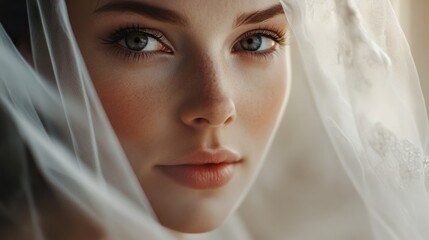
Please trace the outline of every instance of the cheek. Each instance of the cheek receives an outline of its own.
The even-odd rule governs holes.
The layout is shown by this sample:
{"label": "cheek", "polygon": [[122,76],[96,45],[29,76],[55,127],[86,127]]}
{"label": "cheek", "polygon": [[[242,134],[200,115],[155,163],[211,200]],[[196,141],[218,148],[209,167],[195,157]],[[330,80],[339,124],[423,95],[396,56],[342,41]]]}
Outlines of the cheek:
{"label": "cheek", "polygon": [[80,43],[80,48],[96,91],[102,104],[108,118],[122,146],[126,149],[140,149],[142,152],[149,141],[156,135],[157,127],[160,122],[160,115],[165,114],[168,108],[168,102],[166,101],[168,94],[159,86],[159,82],[163,82],[169,71],[160,71],[159,68],[153,68],[143,69],[140,63],[131,63],[113,54],[103,46],[99,46],[98,42],[86,38],[92,34],[76,34]]}
{"label": "cheek", "polygon": [[[153,130],[157,125],[157,115],[160,109],[159,97],[163,95],[156,89],[145,85],[141,81],[137,81],[127,78],[126,73],[120,74],[102,75],[92,72],[91,75],[94,81],[94,85],[104,109],[113,128],[121,142],[124,148],[133,148],[133,145],[146,146],[145,142],[152,137],[151,134]],[[146,135],[146,139],[141,137]]]}
{"label": "cheek", "polygon": [[259,146],[264,147],[266,144],[273,131],[285,105],[287,97],[287,78],[286,63],[282,61],[281,62],[269,67],[269,69],[262,71],[253,72],[247,76],[247,81],[257,82],[252,88],[248,89],[247,93],[241,107],[241,116],[248,131],[251,136],[248,136]]}
{"label": "cheek", "polygon": [[120,136],[132,137],[133,133],[136,129],[130,128],[143,120],[146,124],[150,124],[147,113],[152,110],[151,104],[144,104],[148,101],[143,101],[140,96],[135,94],[136,89],[128,86],[122,86],[112,85],[106,86],[102,84],[97,84],[95,86],[107,115],[116,133]]}

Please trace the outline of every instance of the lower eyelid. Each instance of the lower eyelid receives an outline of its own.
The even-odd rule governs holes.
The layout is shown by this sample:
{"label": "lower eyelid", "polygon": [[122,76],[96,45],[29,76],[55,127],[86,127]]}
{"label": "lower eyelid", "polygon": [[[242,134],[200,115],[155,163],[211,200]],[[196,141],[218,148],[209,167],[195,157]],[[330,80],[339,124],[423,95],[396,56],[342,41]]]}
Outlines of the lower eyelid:
{"label": "lower eyelid", "polygon": [[130,50],[123,47],[123,46],[115,45],[117,46],[112,46],[112,48],[111,50],[113,54],[122,58],[126,60],[127,61],[137,62],[142,60],[147,59],[154,55],[159,54],[156,52],[134,52]]}

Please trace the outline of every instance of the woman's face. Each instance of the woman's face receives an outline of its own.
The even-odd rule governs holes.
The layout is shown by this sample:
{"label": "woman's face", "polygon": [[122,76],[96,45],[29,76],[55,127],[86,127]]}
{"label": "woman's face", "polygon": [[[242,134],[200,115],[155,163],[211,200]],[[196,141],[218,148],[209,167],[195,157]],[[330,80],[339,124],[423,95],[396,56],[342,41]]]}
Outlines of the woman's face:
{"label": "woman's face", "polygon": [[278,1],[274,0],[165,0],[102,1],[74,0],[68,2],[70,18],[76,37],[98,94],[114,129],[137,177],[161,223],[168,228],[183,232],[204,232],[217,227],[235,209],[249,187],[260,167],[263,156],[278,122],[287,98],[287,53],[285,45],[287,28],[286,20]]}

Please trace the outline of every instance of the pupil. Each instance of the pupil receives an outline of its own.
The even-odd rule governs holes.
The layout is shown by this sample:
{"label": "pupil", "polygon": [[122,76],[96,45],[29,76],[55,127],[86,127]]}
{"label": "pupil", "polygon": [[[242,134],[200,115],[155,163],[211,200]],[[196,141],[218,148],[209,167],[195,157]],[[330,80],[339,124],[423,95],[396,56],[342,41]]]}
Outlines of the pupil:
{"label": "pupil", "polygon": [[242,49],[249,51],[257,51],[262,45],[262,37],[260,36],[253,36],[242,40],[240,44]]}
{"label": "pupil", "polygon": [[140,51],[144,49],[147,45],[148,43],[148,39],[147,35],[144,34],[139,32],[134,32],[127,34],[125,37],[125,42],[128,49],[135,51]]}

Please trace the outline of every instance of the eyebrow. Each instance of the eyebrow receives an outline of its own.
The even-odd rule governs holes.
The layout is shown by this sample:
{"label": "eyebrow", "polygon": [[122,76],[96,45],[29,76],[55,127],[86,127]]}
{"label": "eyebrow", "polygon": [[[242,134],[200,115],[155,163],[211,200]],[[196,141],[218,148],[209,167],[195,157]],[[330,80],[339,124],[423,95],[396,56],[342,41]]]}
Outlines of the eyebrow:
{"label": "eyebrow", "polygon": [[96,9],[93,13],[109,12],[113,11],[126,12],[133,12],[157,20],[165,22],[177,24],[186,26],[188,23],[186,18],[175,12],[171,10],[159,7],[146,4],[141,2],[127,1],[121,1],[119,2],[111,2],[104,5]]}
{"label": "eyebrow", "polygon": [[[125,12],[132,12],[157,20],[170,23],[186,26],[189,24],[187,18],[172,10],[160,7],[147,4],[142,2],[128,1],[114,1],[97,8],[94,13],[110,12],[114,11]],[[266,9],[253,12],[241,14],[236,20],[234,26],[237,27],[247,24],[253,24],[262,22],[274,17],[280,14],[284,14],[283,8],[281,4],[276,4]]]}
{"label": "eyebrow", "polygon": [[262,10],[250,13],[245,13],[239,16],[236,21],[235,23],[235,27],[238,27],[242,25],[249,24],[253,24],[262,22],[274,17],[280,14],[284,14],[283,6],[279,3],[272,6],[264,10]]}

